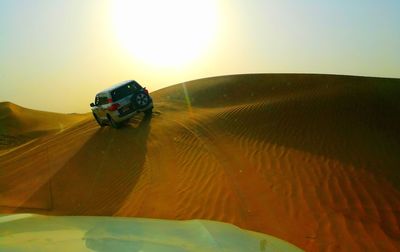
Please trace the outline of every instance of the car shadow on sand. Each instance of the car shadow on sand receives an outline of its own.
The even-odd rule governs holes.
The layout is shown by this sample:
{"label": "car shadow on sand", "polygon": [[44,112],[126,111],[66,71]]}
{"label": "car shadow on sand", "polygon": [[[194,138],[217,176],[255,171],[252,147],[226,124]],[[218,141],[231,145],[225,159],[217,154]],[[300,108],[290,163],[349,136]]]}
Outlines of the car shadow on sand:
{"label": "car shadow on sand", "polygon": [[150,130],[151,116],[140,118],[133,118],[129,124],[126,124],[119,129],[114,129],[110,127],[99,128],[74,156],[52,177],[50,191],[52,204],[49,214],[82,215],[105,215],[109,216],[115,214],[124,203],[126,199],[135,187],[141,175],[145,162],[147,150],[147,142]]}

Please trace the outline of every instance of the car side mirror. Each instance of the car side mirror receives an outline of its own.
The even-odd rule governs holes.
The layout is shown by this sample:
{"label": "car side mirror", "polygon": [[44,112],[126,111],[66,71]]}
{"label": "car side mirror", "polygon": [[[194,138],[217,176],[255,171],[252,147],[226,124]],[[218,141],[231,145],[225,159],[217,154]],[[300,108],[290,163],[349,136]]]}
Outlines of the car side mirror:
{"label": "car side mirror", "polygon": [[94,107],[96,105],[94,103],[90,103],[90,107]]}

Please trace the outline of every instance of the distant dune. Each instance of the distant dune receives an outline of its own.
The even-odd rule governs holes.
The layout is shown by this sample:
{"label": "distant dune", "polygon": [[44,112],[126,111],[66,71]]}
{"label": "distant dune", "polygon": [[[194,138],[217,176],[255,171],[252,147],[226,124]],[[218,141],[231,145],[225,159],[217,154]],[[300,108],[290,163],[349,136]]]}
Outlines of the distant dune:
{"label": "distant dune", "polygon": [[17,146],[36,138],[47,134],[61,131],[80,121],[87,116],[77,114],[62,114],[47,112],[37,111],[25,108],[9,102],[0,102],[0,150]]}
{"label": "distant dune", "polygon": [[[13,135],[27,132],[46,131],[37,140],[0,154],[0,213],[30,212],[55,215],[92,215],[148,217],[168,219],[209,219],[232,223],[242,228],[269,234],[288,241],[308,251],[400,251],[400,79],[392,79],[329,75],[285,74],[259,74],[215,77],[192,81],[153,92],[155,107],[152,119],[134,118],[126,127],[116,130],[109,127],[99,128],[89,114],[81,116],[55,114],[23,109],[23,113],[17,114],[12,104],[1,104],[0,125]],[[54,134],[58,121],[63,121],[63,131]]]}

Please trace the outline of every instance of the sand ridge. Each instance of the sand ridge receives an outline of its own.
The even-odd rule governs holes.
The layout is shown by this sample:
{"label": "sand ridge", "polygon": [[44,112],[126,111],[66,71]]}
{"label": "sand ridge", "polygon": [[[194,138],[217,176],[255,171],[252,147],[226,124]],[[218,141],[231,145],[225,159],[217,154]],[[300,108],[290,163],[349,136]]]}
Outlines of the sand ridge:
{"label": "sand ridge", "polygon": [[400,80],[328,75],[261,74],[214,77],[185,83],[186,95],[182,83],[152,93],[156,108],[151,118],[136,117],[126,126],[118,130],[107,127],[100,129],[89,115],[55,135],[47,134],[26,145],[0,156],[0,211],[4,213],[29,212],[56,215],[93,215],[146,217],[183,220],[190,219],[211,219],[235,224],[239,227],[269,234],[288,241],[308,251],[397,251],[400,247],[400,180],[398,168],[400,164],[400,111]]}
{"label": "sand ridge", "polygon": [[86,118],[87,116],[80,114],[63,114],[33,110],[19,106],[10,102],[0,102],[0,150],[8,149],[13,146],[15,147],[28,142],[42,136],[48,135],[50,133],[59,133]]}

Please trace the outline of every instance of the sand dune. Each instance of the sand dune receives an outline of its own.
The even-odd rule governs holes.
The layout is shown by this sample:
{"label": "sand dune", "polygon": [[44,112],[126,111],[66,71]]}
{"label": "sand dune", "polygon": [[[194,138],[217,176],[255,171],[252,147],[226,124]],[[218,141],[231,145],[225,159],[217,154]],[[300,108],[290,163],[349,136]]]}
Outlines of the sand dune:
{"label": "sand dune", "polygon": [[85,118],[86,116],[75,114],[61,114],[49,112],[37,111],[25,108],[9,102],[0,102],[0,151],[6,149],[20,145],[29,141],[48,134],[62,131]]}
{"label": "sand dune", "polygon": [[[308,251],[398,251],[400,247],[400,100],[400,79],[390,79],[324,75],[259,75],[218,76],[169,87],[152,93],[155,103],[153,118],[145,119],[139,116],[121,129],[99,128],[89,114],[78,120],[71,115],[71,123],[59,134],[45,134],[36,140],[6,153],[0,155],[0,211],[4,213],[27,212],[56,215],[94,215],[147,217],[184,220],[189,219],[209,219],[232,223],[242,228],[269,234],[288,241]],[[14,134],[50,128],[31,123],[21,124]],[[44,115],[39,121],[50,121],[50,115]],[[27,116],[38,112],[25,110]]]}

